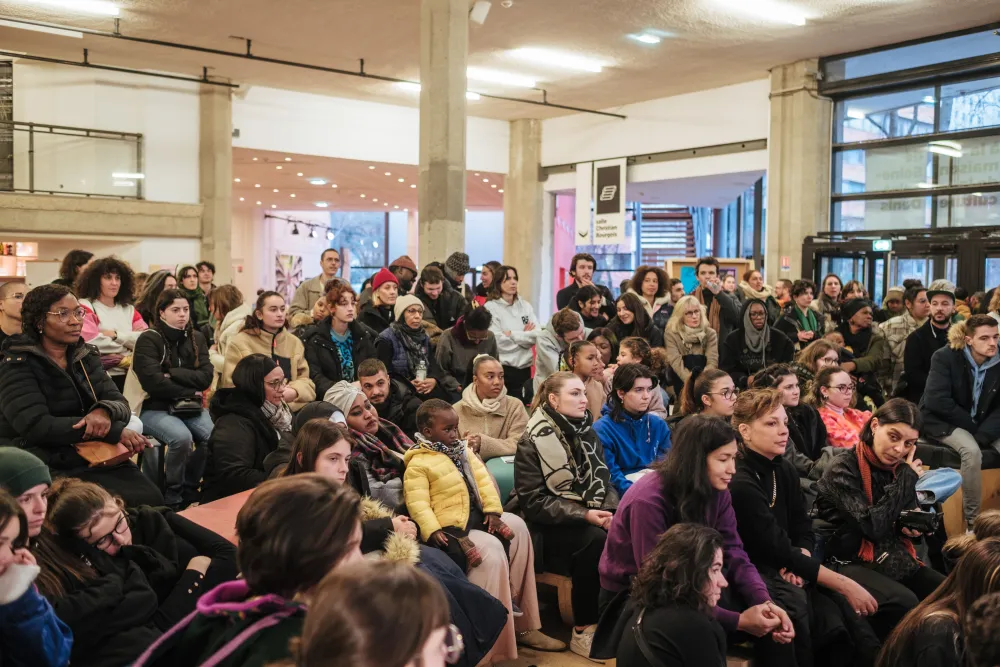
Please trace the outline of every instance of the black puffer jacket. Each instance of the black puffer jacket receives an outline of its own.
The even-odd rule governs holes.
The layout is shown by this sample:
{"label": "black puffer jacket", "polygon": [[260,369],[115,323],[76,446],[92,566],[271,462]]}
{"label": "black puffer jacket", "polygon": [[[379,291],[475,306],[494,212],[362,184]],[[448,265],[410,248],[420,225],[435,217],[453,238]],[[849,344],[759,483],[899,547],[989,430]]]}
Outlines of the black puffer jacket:
{"label": "black puffer jacket", "polygon": [[780,331],[772,327],[769,332],[769,341],[764,351],[763,359],[759,361],[751,361],[749,352],[745,345],[745,330],[741,328],[736,329],[720,344],[719,355],[719,369],[729,373],[738,389],[746,389],[749,377],[769,365],[776,363],[790,363],[794,356],[794,348],[790,340]]}
{"label": "black puffer jacket", "polygon": [[422,283],[418,283],[414,293],[424,305],[423,320],[433,323],[441,330],[445,330],[454,326],[458,319],[468,313],[471,309],[471,305],[447,280],[443,282],[443,288],[437,299],[432,299],[425,293]]}
{"label": "black puffer jacket", "polygon": [[211,386],[214,370],[210,359],[206,340],[201,333],[190,329],[177,330],[160,323],[138,336],[135,346],[133,360],[133,369],[143,388],[150,396],[143,404],[143,410],[168,410],[173,399],[194,397],[196,392],[205,391]]}
{"label": "black puffer jacket", "polygon": [[388,306],[376,307],[372,301],[364,305],[358,315],[357,320],[371,329],[377,335],[387,328],[392,322],[393,308]]}
{"label": "black puffer jacket", "polygon": [[255,405],[251,398],[237,388],[219,389],[211,401],[210,410],[215,426],[208,444],[209,452],[203,480],[201,502],[205,503],[254,488],[267,479],[264,464],[264,458],[278,447],[278,434],[264,415],[259,405]]}
{"label": "black puffer jacket", "polygon": [[352,351],[354,372],[351,377],[345,377],[341,360],[331,337],[332,318],[328,317],[314,325],[305,329],[301,336],[305,350],[305,357],[309,367],[311,377],[316,387],[316,396],[320,401],[333,385],[342,380],[350,382],[355,381],[357,368],[363,361],[376,356],[374,340],[377,334],[364,324],[356,321],[349,323],[348,327],[352,340]]}
{"label": "black puffer jacket", "polygon": [[118,443],[131,415],[128,404],[104,369],[96,348],[80,343],[67,349],[68,368],[64,370],[48,357],[41,346],[22,336],[12,337],[0,361],[0,445],[23,447],[46,462],[53,472],[63,474],[88,467],[87,461],[78,455],[73,446],[83,441],[85,429],[74,427],[84,416],[99,408],[106,409],[111,419],[111,431],[101,440]]}
{"label": "black puffer jacket", "polygon": [[390,387],[389,396],[382,404],[375,406],[380,417],[393,423],[405,433],[410,434],[416,432],[416,413],[423,401],[418,397],[410,385],[394,378],[389,378]]}

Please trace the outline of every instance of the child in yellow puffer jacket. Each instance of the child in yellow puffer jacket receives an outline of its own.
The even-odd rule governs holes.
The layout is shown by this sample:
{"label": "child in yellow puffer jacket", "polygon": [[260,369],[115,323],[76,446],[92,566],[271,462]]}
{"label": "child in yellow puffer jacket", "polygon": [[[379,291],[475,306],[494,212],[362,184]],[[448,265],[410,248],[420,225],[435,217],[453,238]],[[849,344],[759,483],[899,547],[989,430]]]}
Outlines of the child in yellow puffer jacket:
{"label": "child in yellow puffer jacket", "polygon": [[416,415],[418,432],[415,436],[416,445],[406,452],[403,485],[405,503],[411,517],[417,524],[426,543],[444,551],[465,571],[480,564],[482,559],[469,535],[470,530],[486,530],[500,540],[508,554],[513,531],[499,518],[503,510],[498,492],[483,462],[467,450],[465,443],[459,437],[457,413],[451,405],[442,400],[432,399],[423,403]]}

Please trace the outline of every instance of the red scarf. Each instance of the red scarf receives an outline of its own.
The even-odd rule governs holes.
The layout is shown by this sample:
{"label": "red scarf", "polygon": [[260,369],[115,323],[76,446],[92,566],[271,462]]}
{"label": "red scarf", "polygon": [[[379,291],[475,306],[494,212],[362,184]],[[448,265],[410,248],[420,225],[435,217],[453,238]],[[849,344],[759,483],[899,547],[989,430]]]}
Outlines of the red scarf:
{"label": "red scarf", "polygon": [[[873,504],[871,467],[892,472],[895,479],[897,466],[887,467],[876,456],[871,446],[860,440],[855,449],[856,455],[862,480],[863,488],[869,505]],[[858,554],[862,561],[870,563],[874,561],[874,544],[863,537]],[[903,544],[908,552],[915,561],[920,562],[911,541],[907,537],[902,537]]]}

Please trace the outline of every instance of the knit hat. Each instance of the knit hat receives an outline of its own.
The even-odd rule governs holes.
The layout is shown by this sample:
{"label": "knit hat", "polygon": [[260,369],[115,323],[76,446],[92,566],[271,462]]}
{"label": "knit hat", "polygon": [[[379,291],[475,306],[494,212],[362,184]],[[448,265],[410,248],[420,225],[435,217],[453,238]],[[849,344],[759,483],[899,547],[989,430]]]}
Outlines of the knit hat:
{"label": "knit hat", "polygon": [[471,269],[469,262],[469,256],[463,252],[453,252],[447,259],[445,263],[445,270],[449,273],[449,277],[456,280],[465,276]]}
{"label": "knit hat", "polygon": [[412,306],[419,306],[423,311],[424,307],[423,303],[417,296],[406,294],[398,298],[395,304],[394,309],[395,319],[401,321],[406,310]]}
{"label": "knit hat", "polygon": [[415,262],[407,255],[403,255],[392,261],[389,265],[389,270],[395,267],[399,267],[407,269],[411,271],[415,274],[419,273]]}
{"label": "knit hat", "polygon": [[343,380],[334,384],[324,395],[323,401],[331,404],[347,416],[357,397],[362,394],[362,390],[356,385]]}
{"label": "knit hat", "polygon": [[395,275],[394,275],[386,268],[382,268],[374,275],[372,282],[372,290],[377,291],[381,286],[387,282],[395,283],[398,287],[399,282]]}
{"label": "knit hat", "polygon": [[840,307],[840,312],[842,320],[846,322],[858,312],[866,307],[871,307],[872,305],[868,300],[861,298],[855,298],[847,301]]}
{"label": "knit hat", "polygon": [[48,468],[44,462],[34,455],[17,447],[0,447],[0,487],[16,498],[32,488],[41,484],[51,485],[51,476]]}
{"label": "knit hat", "polygon": [[934,296],[943,295],[950,297],[953,303],[955,300],[955,285],[946,279],[939,279],[931,282],[926,292],[926,296],[928,300],[932,299]]}

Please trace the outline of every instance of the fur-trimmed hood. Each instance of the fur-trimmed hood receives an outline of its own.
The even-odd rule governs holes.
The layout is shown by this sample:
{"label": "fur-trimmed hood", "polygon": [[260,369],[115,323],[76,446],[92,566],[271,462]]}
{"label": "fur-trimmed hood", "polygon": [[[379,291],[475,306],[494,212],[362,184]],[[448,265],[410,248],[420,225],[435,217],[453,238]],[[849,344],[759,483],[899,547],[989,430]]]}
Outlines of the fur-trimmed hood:
{"label": "fur-trimmed hood", "polygon": [[948,346],[954,350],[963,350],[966,346],[965,337],[967,334],[966,319],[951,326],[948,332]]}
{"label": "fur-trimmed hood", "polygon": [[[412,564],[420,563],[420,547],[416,540],[400,533],[393,531],[388,536],[382,546],[382,550],[370,553],[366,556],[373,559],[384,559],[395,562],[408,562]],[[377,500],[364,496],[361,501],[362,520],[367,521],[390,518],[394,516],[391,510]]]}

